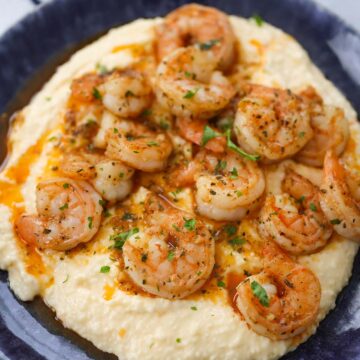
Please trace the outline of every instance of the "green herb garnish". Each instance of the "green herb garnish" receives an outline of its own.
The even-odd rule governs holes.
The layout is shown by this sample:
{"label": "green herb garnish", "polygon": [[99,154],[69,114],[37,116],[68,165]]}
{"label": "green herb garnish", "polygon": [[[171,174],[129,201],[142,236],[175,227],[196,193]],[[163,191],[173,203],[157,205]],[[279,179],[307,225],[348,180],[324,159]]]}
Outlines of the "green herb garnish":
{"label": "green herb garnish", "polygon": [[223,136],[222,134],[212,129],[210,126],[206,125],[203,132],[201,143],[202,146],[205,146],[208,142],[209,141],[214,138]]}
{"label": "green herb garnish", "polygon": [[139,232],[139,230],[138,228],[134,228],[125,232],[113,235],[110,236],[110,240],[116,241],[115,242],[114,247],[117,249],[121,250],[127,239],[133,235]]}
{"label": "green herb garnish", "polygon": [[231,139],[231,131],[229,128],[225,133],[227,140],[227,145],[229,149],[237,153],[247,159],[252,161],[256,161],[260,160],[260,155],[255,155],[246,153],[246,152],[234,144]]}
{"label": "green herb garnish", "polygon": [[262,26],[264,22],[263,18],[259,15],[258,14],[255,14],[250,18],[253,19],[256,23],[260,28]]}
{"label": "green herb garnish", "polygon": [[255,297],[257,297],[260,303],[265,307],[269,307],[269,305],[270,301],[266,291],[258,282],[254,281],[252,281],[250,287],[251,285],[251,289]]}
{"label": "green herb garnish", "polygon": [[199,44],[200,49],[203,50],[208,50],[212,48],[214,46],[220,42],[220,40],[218,39],[213,39],[206,42],[202,43]]}
{"label": "green herb garnish", "polygon": [[184,222],[185,220],[184,226],[187,230],[192,231],[195,229],[196,225],[196,220],[194,219],[185,219],[184,217]]}
{"label": "green herb garnish", "polygon": [[94,86],[93,91],[92,93],[94,98],[100,100],[102,99],[102,96],[99,90],[95,87]]}
{"label": "green herb garnish", "polygon": [[103,266],[100,268],[100,272],[102,273],[106,273],[110,272],[110,266]]}

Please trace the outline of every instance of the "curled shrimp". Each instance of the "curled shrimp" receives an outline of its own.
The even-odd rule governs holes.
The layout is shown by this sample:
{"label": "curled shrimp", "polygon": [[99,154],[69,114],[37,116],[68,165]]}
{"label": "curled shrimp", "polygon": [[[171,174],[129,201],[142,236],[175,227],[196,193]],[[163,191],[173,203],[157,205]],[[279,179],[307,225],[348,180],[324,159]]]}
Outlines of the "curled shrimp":
{"label": "curled shrimp", "polygon": [[147,172],[152,172],[161,170],[166,166],[168,158],[172,151],[172,145],[170,140],[165,133],[153,130],[143,124],[127,121],[119,121],[113,129],[108,130],[107,135],[108,144],[105,155],[112,159],[119,160],[133,168]]}
{"label": "curled shrimp", "polygon": [[328,219],[333,225],[336,232],[346,238],[356,241],[360,241],[360,197],[358,191],[360,182],[358,177],[354,178],[354,174],[347,172],[340,162],[334,151],[330,150],[326,154],[324,162],[323,177],[321,186],[320,201],[321,207]]}
{"label": "curled shrimp", "polygon": [[160,60],[171,53],[178,48],[199,43],[204,50],[210,51],[214,54],[220,69],[223,70],[228,69],[233,63],[235,56],[235,36],[227,15],[217,9],[196,4],[190,4],[179,8],[167,15],[164,21],[156,28],[157,42],[157,56]]}
{"label": "curled shrimp", "polygon": [[309,269],[295,262],[273,244],[268,243],[264,245],[263,252],[264,267],[262,272],[249,277],[238,285],[237,290],[237,306],[248,324],[255,332],[274,340],[284,340],[295,336],[303,332],[309,327],[315,323],[318,315],[321,295],[321,287],[318,279],[314,273]]}
{"label": "curled shrimp", "polygon": [[114,202],[122,200],[131,192],[132,186],[132,177],[135,171],[120,161],[107,158],[105,156],[93,153],[80,152],[78,153],[65,154],[61,163],[60,168],[64,175],[78,180],[85,180],[91,182],[95,189],[101,194],[103,198],[111,202]]}
{"label": "curled shrimp", "polygon": [[251,85],[248,94],[239,101],[234,125],[234,129],[240,146],[250,153],[256,153],[262,156],[263,160],[272,161],[280,160],[293,155],[299,151],[313,137],[313,131],[310,125],[310,119],[308,105],[302,98],[294,94],[289,90],[281,90],[258,85]]}
{"label": "curled shrimp", "polygon": [[319,201],[320,192],[318,188],[305,178],[293,171],[287,171],[283,185],[284,193],[279,195],[269,195],[260,213],[259,222],[259,227],[260,231],[264,237],[269,237],[285,250],[295,255],[311,253],[324,246],[332,234],[332,230],[330,225],[321,209]]}
{"label": "curled shrimp", "polygon": [[311,125],[314,131],[314,136],[301,150],[297,155],[297,159],[303,163],[313,166],[322,167],[325,156],[327,150],[332,149],[337,156],[341,155],[344,150],[349,138],[349,125],[344,113],[343,110],[337,107],[323,104],[322,100],[316,93],[314,89],[310,88],[304,93],[310,104]]}
{"label": "curled shrimp", "polygon": [[203,222],[182,211],[169,206],[167,202],[152,194],[147,196],[145,203],[145,216],[146,226],[135,235],[130,237],[123,246],[123,253],[126,269],[132,280],[145,291],[158,296],[171,299],[176,298],[182,298],[196,291],[203,285],[210,275],[214,265],[214,241],[209,231]]}
{"label": "curled shrimp", "polygon": [[212,53],[203,51],[196,47],[191,47],[187,48],[180,48],[163,59],[158,67],[156,77],[156,92],[157,98],[160,104],[171,111],[174,115],[185,117],[207,118],[211,117],[228,104],[234,94],[234,90],[227,78],[223,76],[221,72],[215,71],[216,61]]}
{"label": "curled shrimp", "polygon": [[195,196],[197,205],[198,212],[202,215],[215,220],[222,220],[233,221],[241,219],[258,205],[265,188],[265,182],[263,173],[257,164],[238,155],[232,152],[228,152],[220,157],[209,153],[202,156],[200,163],[200,169],[196,175],[196,192]]}
{"label": "curled shrimp", "polygon": [[102,208],[99,202],[101,198],[95,190],[85,181],[78,181],[68,178],[57,178],[41,182],[37,185],[36,194],[36,199],[37,215],[23,215],[16,222],[15,227],[16,231],[21,239],[28,243],[34,243],[40,248],[47,248],[55,250],[67,250],[73,248],[79,244],[87,242],[93,238],[99,228],[101,219]]}
{"label": "curled shrimp", "polygon": [[150,103],[152,95],[152,90],[144,75],[134,70],[124,70],[122,71],[115,71],[107,77],[103,84],[99,87],[99,91],[104,107],[116,115],[125,118],[138,116]]}
{"label": "curled shrimp", "polygon": [[[187,140],[197,145],[202,145],[202,140],[204,132],[205,127],[207,124],[207,120],[198,120],[187,118],[180,117],[176,119],[176,124],[179,130],[180,135],[181,135]],[[216,137],[209,140],[204,146],[204,148],[213,152],[218,153],[223,153],[226,148],[226,141],[225,137]]]}

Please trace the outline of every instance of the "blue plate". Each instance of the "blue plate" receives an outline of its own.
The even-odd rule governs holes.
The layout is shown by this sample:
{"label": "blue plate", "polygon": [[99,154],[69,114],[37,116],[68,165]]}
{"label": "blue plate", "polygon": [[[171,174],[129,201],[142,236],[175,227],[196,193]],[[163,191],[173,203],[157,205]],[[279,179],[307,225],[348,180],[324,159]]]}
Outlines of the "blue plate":
{"label": "blue plate", "polygon": [[[115,26],[123,24],[140,17],[152,17],[166,14],[171,10],[186,2],[181,0],[101,0],[58,0],[41,7],[17,24],[0,39],[0,113],[12,111],[26,104],[30,97],[51,74],[55,66],[66,59],[68,55],[79,45]],[[359,113],[360,109],[360,36],[333,15],[306,0],[232,0],[222,1],[211,0],[197,2],[217,7],[228,13],[248,17],[254,14],[259,14],[268,22],[283,29],[294,36],[308,51],[312,59],[332,82],[342,91]],[[9,289],[6,272],[0,272],[0,358],[7,358],[13,360],[63,359],[74,360],[97,359],[105,360],[116,358],[98,350],[91,344],[65,328],[55,320],[52,312],[38,299],[31,303],[23,303],[17,300]],[[337,359],[347,360],[360,359],[360,257],[357,256],[351,281],[338,297],[336,307],[319,326],[317,333],[295,351],[283,358],[288,360]],[[7,126],[6,116],[0,119],[0,143],[4,150],[4,138]]]}

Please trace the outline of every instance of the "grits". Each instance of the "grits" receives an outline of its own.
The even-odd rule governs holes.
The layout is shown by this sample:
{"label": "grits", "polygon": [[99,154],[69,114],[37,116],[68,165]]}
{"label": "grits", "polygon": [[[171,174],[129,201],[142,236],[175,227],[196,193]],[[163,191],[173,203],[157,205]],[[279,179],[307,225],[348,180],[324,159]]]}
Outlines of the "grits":
{"label": "grits", "polygon": [[[60,124],[72,79],[93,70],[98,62],[109,68],[126,66],[135,62],[140,54],[151,51],[155,25],[162,19],[136,21],[113,30],[106,35],[78,52],[65,64],[60,67],[52,78],[21,113],[24,121],[15,122],[10,139],[12,150],[9,160],[0,176],[1,187],[0,198],[0,267],[9,272],[10,287],[21,300],[29,301],[39,294],[62,323],[93,343],[100,349],[126,359],[240,359],[244,360],[276,359],[297,346],[315,332],[316,326],[310,327],[305,333],[290,340],[274,341],[253,332],[233,308],[226,289],[216,286],[216,279],[211,279],[206,286],[206,293],[198,292],[182,300],[170,300],[149,296],[126,289],[126,276],[111,257],[110,244],[111,227],[106,220],[94,240],[79,249],[71,250],[65,254],[47,250],[41,253],[20,243],[15,236],[11,221],[21,209],[34,212],[36,184],[50,172],[54,144],[61,131]],[[312,84],[327,103],[343,108],[350,122],[351,139],[343,157],[352,168],[359,169],[358,157],[360,146],[359,127],[356,114],[345,98],[321,73],[312,63],[306,53],[293,38],[268,24],[258,27],[254,21],[231,16],[230,20],[240,44],[241,67],[253,82],[270,86],[286,87],[296,91]],[[357,244],[334,235],[330,243],[319,252],[299,258],[299,262],[309,267],[319,278],[322,290],[318,323],[335,305],[336,296],[346,284],[351,274],[352,264],[358,248]],[[258,267],[259,259],[245,244],[243,252],[233,252],[225,242],[217,245],[217,263],[226,266],[227,273],[242,271],[249,266]],[[141,188],[126,201],[132,212],[141,212],[140,201],[146,190]],[[269,166],[266,176],[272,179],[266,191],[276,191],[276,181],[283,175]],[[179,207],[192,210],[192,198],[184,191],[180,196]],[[14,166],[20,163],[26,165],[22,175],[14,176]],[[238,232],[249,231],[251,224],[245,221]],[[103,266],[110,266],[110,271],[106,273],[99,271]],[[230,279],[224,272],[223,278],[230,288]],[[306,174],[306,169],[300,165],[302,173]],[[151,68],[151,57],[146,60]],[[38,148],[39,141],[44,145]]]}

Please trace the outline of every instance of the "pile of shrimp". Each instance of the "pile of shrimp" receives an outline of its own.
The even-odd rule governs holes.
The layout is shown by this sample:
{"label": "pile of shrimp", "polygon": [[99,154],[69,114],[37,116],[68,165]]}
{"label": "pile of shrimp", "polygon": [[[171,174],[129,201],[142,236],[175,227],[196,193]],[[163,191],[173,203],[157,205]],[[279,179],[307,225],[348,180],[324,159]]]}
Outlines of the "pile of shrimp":
{"label": "pile of shrimp", "polygon": [[[104,208],[125,203],[140,185],[147,188],[141,220],[125,232],[113,235],[126,271],[133,282],[145,292],[168,299],[181,299],[199,290],[211,276],[215,262],[215,242],[213,224],[238,223],[247,217],[254,224],[262,241],[259,252],[263,267],[237,285],[236,305],[251,329],[261,335],[277,340],[294,337],[316,323],[321,295],[320,283],[313,271],[297,263],[296,256],[313,253],[322,249],[335,233],[354,241],[360,241],[360,211],[359,180],[342,162],[341,157],[349,138],[349,125],[342,109],[326,104],[311,86],[301,92],[249,83],[235,84],[236,65],[241,60],[237,51],[237,40],[227,15],[213,8],[191,4],[172,11],[155,29],[154,56],[158,67],[146,72],[135,66],[94,71],[72,81],[64,119],[64,132],[58,147],[63,152],[57,176],[39,183],[36,192],[36,213],[20,215],[15,225],[18,235],[26,242],[35,244],[39,249],[68,250],[93,239],[104,219]],[[285,164],[283,178],[276,193],[267,192],[266,167]],[[296,171],[296,162],[319,169],[323,175],[320,187]],[[177,189],[189,189],[194,199],[193,212],[182,208],[176,199]]]}

